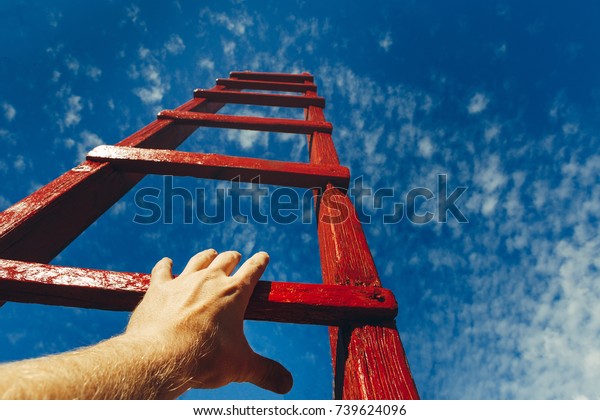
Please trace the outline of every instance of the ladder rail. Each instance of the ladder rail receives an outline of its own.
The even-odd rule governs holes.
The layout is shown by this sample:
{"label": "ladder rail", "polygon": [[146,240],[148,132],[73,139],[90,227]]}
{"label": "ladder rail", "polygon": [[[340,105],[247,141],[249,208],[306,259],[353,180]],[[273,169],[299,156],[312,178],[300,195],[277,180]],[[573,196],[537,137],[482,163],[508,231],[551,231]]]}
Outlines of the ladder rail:
{"label": "ladder rail", "polygon": [[[401,340],[394,322],[388,322],[377,325],[329,327],[331,351],[334,374],[334,398],[339,399],[418,399],[419,395],[410,371]],[[361,225],[357,217],[353,204],[344,192],[330,184],[323,193],[316,191],[317,226],[323,282],[326,284],[371,287],[381,285],[377,271]],[[308,137],[311,164],[340,164],[330,133],[315,133]],[[325,121],[322,107],[309,107],[305,113],[307,121]],[[314,92],[306,92],[305,96],[313,96]]]}

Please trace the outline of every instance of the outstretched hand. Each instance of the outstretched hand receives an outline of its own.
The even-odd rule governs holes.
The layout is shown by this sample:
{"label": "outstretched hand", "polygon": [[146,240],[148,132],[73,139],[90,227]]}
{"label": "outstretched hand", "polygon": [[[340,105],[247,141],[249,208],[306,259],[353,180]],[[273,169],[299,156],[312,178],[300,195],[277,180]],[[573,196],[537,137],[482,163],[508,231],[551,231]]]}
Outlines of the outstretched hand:
{"label": "outstretched hand", "polygon": [[144,299],[132,314],[124,336],[141,337],[156,344],[169,358],[177,358],[180,375],[180,384],[176,392],[180,393],[191,387],[206,388],[216,388],[232,382],[249,382],[268,390],[279,393],[286,393],[291,389],[293,381],[290,373],[279,363],[255,353],[248,344],[243,331],[244,314],[255,286],[267,265],[270,257],[262,251],[249,258],[233,276],[232,274],[242,257],[238,252],[230,251],[218,254],[215,250],[206,250],[193,256],[181,274],[174,279],[172,272],[172,260],[165,258],[158,262],[152,271],[151,282]]}

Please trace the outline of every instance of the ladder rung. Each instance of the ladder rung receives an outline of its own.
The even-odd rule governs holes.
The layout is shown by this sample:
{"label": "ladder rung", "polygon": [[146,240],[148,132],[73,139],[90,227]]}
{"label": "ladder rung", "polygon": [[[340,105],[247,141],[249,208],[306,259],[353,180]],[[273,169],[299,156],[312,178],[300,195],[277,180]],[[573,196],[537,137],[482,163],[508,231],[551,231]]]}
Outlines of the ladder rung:
{"label": "ladder rung", "polygon": [[[111,310],[130,311],[134,309],[147,289],[151,277],[147,274],[131,273],[56,266],[43,264],[0,259],[0,300]],[[356,322],[365,323],[394,319],[397,313],[397,303],[391,291],[378,287],[344,286],[315,284],[259,281],[250,300],[245,316],[246,319],[322,325],[342,325]]]}
{"label": "ladder rung", "polygon": [[197,98],[204,98],[214,102],[269,106],[304,108],[313,106],[325,108],[325,99],[319,96],[311,97],[292,95],[253,93],[249,92],[219,91],[200,89],[196,89],[193,94]]}
{"label": "ladder rung", "polygon": [[349,169],[343,166],[335,165],[322,165],[294,162],[288,162],[212,154],[195,153],[169,150],[136,148],[103,145],[97,147],[87,154],[87,158],[93,161],[110,162],[117,168],[128,172],[166,175],[187,176],[212,179],[227,180],[306,188],[316,188],[323,187],[329,183],[340,188],[348,188],[350,174]]}
{"label": "ladder rung", "polygon": [[332,133],[332,125],[327,122],[312,122],[304,120],[269,118],[246,116],[239,116],[193,112],[185,112],[173,110],[164,110],[157,114],[157,119],[169,119],[174,120],[179,123],[188,124],[199,126],[225,128],[250,130],[302,134],[311,134],[315,132]]}
{"label": "ladder rung", "polygon": [[317,86],[313,84],[308,84],[284,82],[257,81],[253,80],[222,79],[220,79],[222,78],[216,79],[216,84],[231,89],[241,89],[264,90],[275,91],[296,92],[315,91],[317,90]]}
{"label": "ladder rung", "polygon": [[286,82],[299,83],[308,82],[313,82],[314,79],[312,75],[307,73],[301,74],[278,73],[262,72],[240,71],[242,72],[230,72],[230,77],[239,79],[248,80],[258,80],[265,81]]}

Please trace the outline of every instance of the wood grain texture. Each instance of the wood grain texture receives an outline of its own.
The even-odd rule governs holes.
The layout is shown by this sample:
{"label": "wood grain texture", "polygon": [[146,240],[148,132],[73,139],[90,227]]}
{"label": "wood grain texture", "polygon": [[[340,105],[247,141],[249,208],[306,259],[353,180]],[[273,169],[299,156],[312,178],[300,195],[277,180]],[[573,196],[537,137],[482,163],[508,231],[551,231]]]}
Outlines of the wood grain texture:
{"label": "wood grain texture", "polygon": [[[0,259],[0,300],[122,311],[131,311],[139,303],[149,284],[150,278],[149,274],[131,273],[58,266]],[[376,322],[393,319],[397,312],[397,304],[392,292],[382,288],[344,287],[315,284],[260,281],[256,287],[246,312],[246,319],[308,324],[329,325],[344,325],[350,322]]]}
{"label": "wood grain texture", "polygon": [[[345,369],[339,371],[342,376],[336,379],[343,384],[343,391],[340,397],[344,399],[356,400],[361,399],[382,399],[386,400],[407,399],[420,399],[414,383],[400,338],[394,322],[383,322],[378,325],[363,325],[356,327],[345,326],[338,328],[339,333],[338,344],[345,356]],[[392,357],[398,362],[390,362]]]}
{"label": "wood grain texture", "polygon": [[330,183],[344,188],[348,186],[349,178],[349,168],[337,165],[320,165],[305,163],[289,162],[211,154],[194,153],[168,150],[134,148],[102,145],[95,148],[87,156],[90,161],[109,162],[115,167],[123,171],[132,172],[160,174],[224,180],[238,180],[242,182],[248,182],[306,188],[320,188]]}
{"label": "wood grain texture", "polygon": [[[398,332],[393,321],[375,326],[351,325],[329,328],[334,375],[334,398],[339,399],[419,399],[418,395]],[[316,205],[319,242],[323,280],[325,284],[353,287],[377,287],[381,286],[377,271],[363,231],[351,201],[344,192],[330,185],[320,197],[317,193]],[[339,160],[330,134],[325,133],[315,133],[308,137],[310,158],[310,163],[329,164],[338,164]],[[308,121],[325,121],[322,109],[315,107],[309,107],[306,113]],[[305,96],[311,96],[313,92],[307,92]]]}
{"label": "wood grain texture", "polygon": [[[320,164],[339,164],[339,159],[330,134],[329,133],[315,132],[308,137],[309,159],[311,163]],[[323,110],[318,107],[308,107],[305,111],[305,117],[310,122],[318,122],[322,123],[326,122]],[[305,96],[310,97],[316,96],[316,93],[311,91],[306,92]]]}

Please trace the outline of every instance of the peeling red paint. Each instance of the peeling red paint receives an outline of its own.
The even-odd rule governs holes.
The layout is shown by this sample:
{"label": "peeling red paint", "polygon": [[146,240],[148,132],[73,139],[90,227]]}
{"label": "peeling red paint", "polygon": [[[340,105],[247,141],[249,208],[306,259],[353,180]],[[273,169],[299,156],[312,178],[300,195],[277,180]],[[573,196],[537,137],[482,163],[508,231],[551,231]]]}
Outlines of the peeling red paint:
{"label": "peeling red paint", "polygon": [[308,188],[323,187],[329,182],[346,189],[349,182],[349,168],[337,165],[321,165],[293,162],[288,162],[211,154],[195,153],[167,150],[132,148],[102,145],[97,147],[88,154],[88,159],[101,162],[109,162],[116,168],[130,172],[162,174],[225,180],[232,180],[236,178],[243,182],[257,182],[276,185]]}
{"label": "peeling red paint", "polygon": [[[51,265],[0,259],[0,299],[13,301],[114,310],[133,310],[149,286],[150,278],[147,274],[109,271]],[[393,295],[389,290],[357,287],[346,287],[315,284],[259,281],[246,312],[246,319],[324,325],[340,325],[359,322],[374,322],[393,319],[397,312],[397,304]]]}

